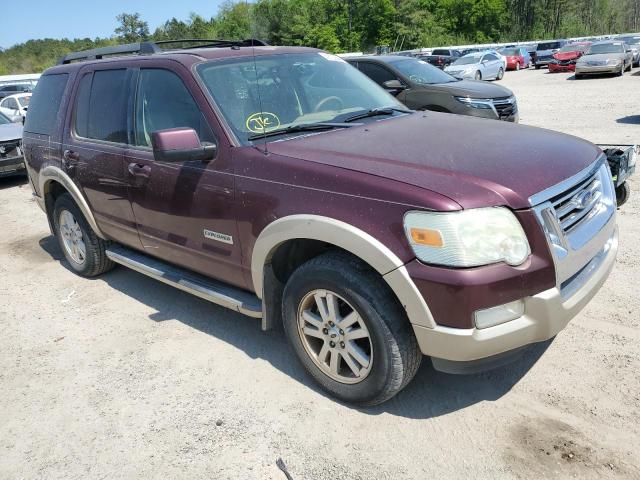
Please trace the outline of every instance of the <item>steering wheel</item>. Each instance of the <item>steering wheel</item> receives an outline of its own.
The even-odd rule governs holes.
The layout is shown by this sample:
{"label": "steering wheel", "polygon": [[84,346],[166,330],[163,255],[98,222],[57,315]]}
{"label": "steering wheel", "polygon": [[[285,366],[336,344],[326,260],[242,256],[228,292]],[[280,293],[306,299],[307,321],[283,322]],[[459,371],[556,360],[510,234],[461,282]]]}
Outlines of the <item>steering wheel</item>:
{"label": "steering wheel", "polygon": [[314,109],[314,113],[315,112],[321,111],[324,106],[332,101],[333,101],[339,104],[338,110],[343,108],[344,106],[342,99],[336,96],[328,96],[318,102]]}

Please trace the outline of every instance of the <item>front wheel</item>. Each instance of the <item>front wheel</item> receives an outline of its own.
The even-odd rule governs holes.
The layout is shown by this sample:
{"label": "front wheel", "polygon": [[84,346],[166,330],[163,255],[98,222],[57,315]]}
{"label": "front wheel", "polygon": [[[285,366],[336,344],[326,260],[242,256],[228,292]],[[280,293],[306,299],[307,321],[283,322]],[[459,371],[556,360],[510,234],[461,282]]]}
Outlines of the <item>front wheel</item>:
{"label": "front wheel", "polygon": [[520,64],[521,63],[517,62],[515,68],[516,71],[519,71],[520,69]]}
{"label": "front wheel", "polygon": [[395,395],[413,378],[420,364],[422,356],[411,327],[400,304],[378,273],[356,258],[343,253],[331,252],[312,259],[297,269],[287,282],[283,296],[283,324],[290,344],[306,370],[322,388],[342,400],[363,405],[373,405],[381,403]]}
{"label": "front wheel", "polygon": [[497,80],[502,80],[502,79],[504,76],[504,69],[501,67],[498,72],[496,79]]}
{"label": "front wheel", "polygon": [[482,80],[482,75],[480,71],[476,71],[474,78],[474,79],[478,81],[481,80]]}

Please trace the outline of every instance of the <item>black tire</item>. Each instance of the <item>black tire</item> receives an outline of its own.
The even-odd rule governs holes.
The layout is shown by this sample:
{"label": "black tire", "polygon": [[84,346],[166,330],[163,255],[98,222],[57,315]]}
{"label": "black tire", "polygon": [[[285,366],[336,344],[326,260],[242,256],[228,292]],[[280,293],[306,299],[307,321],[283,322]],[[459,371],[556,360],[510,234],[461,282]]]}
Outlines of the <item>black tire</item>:
{"label": "black tire", "polygon": [[[70,268],[76,273],[84,277],[93,277],[101,274],[113,268],[115,264],[106,256],[105,250],[109,243],[97,236],[89,225],[81,211],[73,199],[70,194],[66,193],[59,196],[55,202],[53,216],[54,214],[53,223],[56,237],[60,247]],[[76,262],[71,256],[64,244],[63,238],[60,227],[60,216],[63,211],[67,211],[73,215],[82,233],[82,239],[84,243],[86,251],[85,260],[81,263]]]}
{"label": "black tire", "polygon": [[[341,400],[362,405],[374,405],[382,403],[392,397],[408,384],[418,370],[422,356],[410,324],[403,309],[389,288],[376,271],[353,256],[340,252],[330,252],[314,258],[302,265],[292,274],[285,287],[283,297],[283,318],[284,330],[293,349],[307,371],[322,388]],[[346,384],[331,378],[320,369],[305,348],[298,330],[298,310],[304,298],[312,291],[325,289],[334,292],[352,305],[365,323],[370,335],[372,350],[372,364],[367,376],[357,384]]]}
{"label": "black tire", "polygon": [[627,202],[630,194],[630,186],[626,182],[616,188],[615,191],[616,195],[617,207],[620,207]]}
{"label": "black tire", "polygon": [[574,78],[577,80],[583,79],[584,78],[583,75],[579,74],[574,74]]}
{"label": "black tire", "polygon": [[476,71],[475,76],[474,74],[474,79],[478,81],[482,80],[482,73],[480,71]]}
{"label": "black tire", "polygon": [[502,79],[504,76],[504,69],[501,67],[498,72],[496,79],[497,81],[502,80]]}
{"label": "black tire", "polygon": [[539,65],[535,65],[535,69],[538,70],[542,67]]}

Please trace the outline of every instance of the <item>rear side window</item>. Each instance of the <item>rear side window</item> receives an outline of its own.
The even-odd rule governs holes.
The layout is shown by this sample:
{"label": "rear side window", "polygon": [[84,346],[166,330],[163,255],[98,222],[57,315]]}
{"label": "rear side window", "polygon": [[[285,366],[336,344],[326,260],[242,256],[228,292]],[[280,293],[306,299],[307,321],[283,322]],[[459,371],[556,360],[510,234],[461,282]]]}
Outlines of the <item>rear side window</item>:
{"label": "rear side window", "polygon": [[41,134],[52,135],[56,126],[62,98],[68,81],[68,74],[57,74],[43,75],[40,79],[30,101],[29,110],[25,123],[25,131]]}
{"label": "rear side window", "polygon": [[179,76],[169,70],[159,69],[142,69],[140,73],[138,87],[136,95],[135,132],[136,146],[151,146],[151,133],[160,130],[175,128],[191,128],[196,131],[201,141],[210,142],[214,140],[214,136],[201,111]]}
{"label": "rear side window", "polygon": [[102,70],[96,71],[92,74],[86,74],[81,80],[76,96],[75,119],[75,133],[80,137],[117,143],[127,143],[127,103],[129,74],[125,68],[115,70]]}
{"label": "rear side window", "polygon": [[432,55],[447,56],[451,55],[449,50],[441,49],[435,49],[434,51],[433,49]]}

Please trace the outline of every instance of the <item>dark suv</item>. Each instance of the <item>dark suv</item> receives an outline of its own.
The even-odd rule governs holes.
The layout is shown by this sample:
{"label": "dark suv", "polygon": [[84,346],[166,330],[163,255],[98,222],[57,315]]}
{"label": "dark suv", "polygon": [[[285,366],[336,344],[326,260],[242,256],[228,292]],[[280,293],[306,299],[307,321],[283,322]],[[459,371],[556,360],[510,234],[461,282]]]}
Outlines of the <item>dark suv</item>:
{"label": "dark suv", "polygon": [[442,113],[410,111],[370,79],[338,57],[310,48],[257,46],[255,41],[236,42],[212,41],[200,48],[169,50],[151,42],[71,54],[43,74],[34,93],[25,126],[24,145],[30,184],[71,269],[86,277],[102,274],[118,263],[220,305],[261,320],[265,330],[281,323],[294,351],[311,376],[330,393],[346,401],[375,405],[391,397],[413,379],[424,353],[440,371],[459,372],[490,367],[513,357],[520,347],[554,337],[598,291],[613,266],[617,250],[616,208],[611,176],[602,151],[586,141],[545,130]]}

